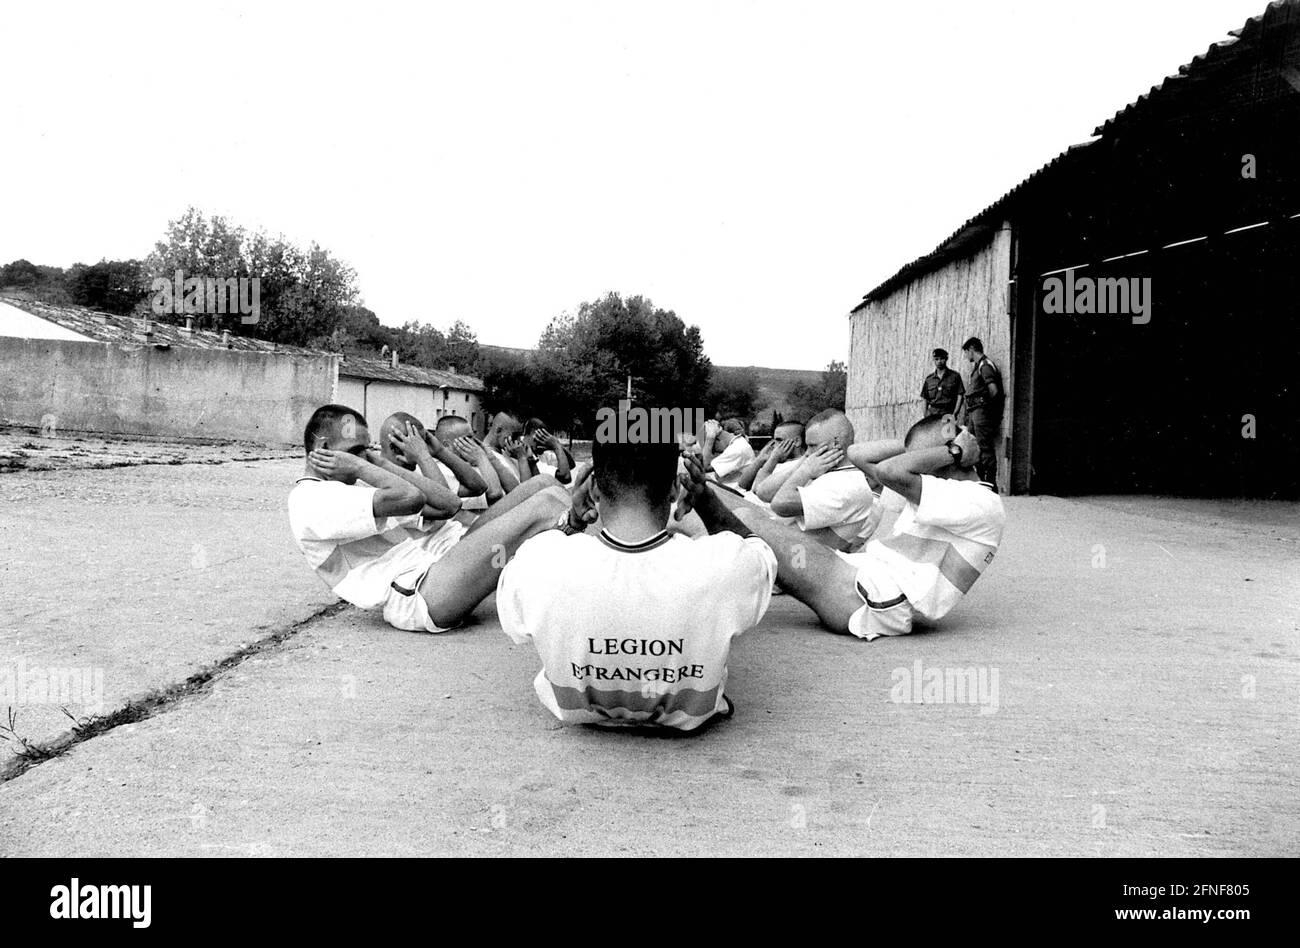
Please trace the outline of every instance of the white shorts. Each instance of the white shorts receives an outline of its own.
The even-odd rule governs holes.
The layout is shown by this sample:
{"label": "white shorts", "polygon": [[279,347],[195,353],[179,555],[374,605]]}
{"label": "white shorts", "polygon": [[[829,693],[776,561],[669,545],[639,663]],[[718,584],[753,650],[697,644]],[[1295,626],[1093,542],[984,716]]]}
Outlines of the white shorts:
{"label": "white shorts", "polygon": [[420,564],[400,574],[392,581],[388,595],[383,607],[383,617],[388,624],[400,630],[436,633],[448,631],[456,626],[440,627],[430,619],[427,602],[418,589],[431,568],[464,536],[468,528],[460,521],[450,520],[427,543],[428,557]]}
{"label": "white shorts", "polygon": [[849,632],[855,636],[870,641],[882,636],[901,636],[912,632],[913,619],[919,616],[883,565],[867,556],[839,552],[840,557],[856,568],[855,589],[864,604],[849,618]]}

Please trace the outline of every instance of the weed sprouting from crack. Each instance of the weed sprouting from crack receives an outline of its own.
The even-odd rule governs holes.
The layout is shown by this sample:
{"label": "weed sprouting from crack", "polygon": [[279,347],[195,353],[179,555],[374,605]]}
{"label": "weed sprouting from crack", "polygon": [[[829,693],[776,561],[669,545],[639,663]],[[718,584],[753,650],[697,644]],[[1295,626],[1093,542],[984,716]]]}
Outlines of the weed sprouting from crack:
{"label": "weed sprouting from crack", "polygon": [[37,743],[22,737],[15,732],[16,714],[10,707],[7,725],[0,725],[0,739],[17,745],[13,761],[7,766],[0,764],[0,784],[16,778],[34,766],[62,756],[76,746],[122,726],[136,723],[168,710],[182,700],[205,692],[215,680],[252,657],[276,648],[295,636],[310,624],[345,611],[349,606],[341,601],[325,607],[304,619],[244,647],[211,666],[191,675],[187,679],[129,702],[122,707],[108,713],[79,718],[63,707],[62,712],[73,722],[71,731],[48,743]]}
{"label": "weed sprouting from crack", "polygon": [[46,760],[58,755],[59,751],[53,749],[46,745],[35,742],[18,733],[16,728],[17,722],[17,714],[13,707],[7,707],[6,724],[0,725],[0,740],[16,745],[15,756],[25,762],[34,763]]}

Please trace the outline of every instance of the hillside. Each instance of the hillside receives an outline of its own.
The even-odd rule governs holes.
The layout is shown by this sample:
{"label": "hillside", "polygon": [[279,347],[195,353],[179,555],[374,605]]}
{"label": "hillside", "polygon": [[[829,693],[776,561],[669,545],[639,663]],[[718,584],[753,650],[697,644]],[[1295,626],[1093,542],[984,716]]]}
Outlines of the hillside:
{"label": "hillside", "polygon": [[759,403],[776,409],[787,417],[793,413],[787,399],[788,394],[795,385],[800,382],[811,385],[820,385],[822,372],[818,370],[787,369],[756,366],[714,366],[715,372],[724,373],[752,372],[758,377]]}
{"label": "hillside", "polygon": [[[788,393],[799,381],[813,386],[820,384],[822,370],[793,369],[756,366],[732,366],[714,365],[715,372],[724,374],[752,371],[757,377],[761,404],[769,405],[787,415],[791,412],[787,399]],[[522,357],[532,350],[527,349],[480,344],[480,349],[485,352],[500,353]]]}

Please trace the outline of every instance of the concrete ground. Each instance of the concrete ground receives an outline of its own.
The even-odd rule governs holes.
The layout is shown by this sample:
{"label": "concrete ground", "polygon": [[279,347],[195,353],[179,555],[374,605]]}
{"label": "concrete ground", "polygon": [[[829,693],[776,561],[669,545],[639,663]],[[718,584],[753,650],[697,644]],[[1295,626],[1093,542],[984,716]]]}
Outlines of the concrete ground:
{"label": "concrete ground", "polygon": [[[1300,850],[1300,800],[1295,793],[1300,742],[1300,507],[1283,504],[1234,504],[1130,498],[1011,498],[1004,547],[963,605],[936,631],[871,644],[823,633],[797,601],[778,597],[761,626],[735,642],[729,688],[737,715],[689,739],[560,727],[538,704],[530,687],[538,659],[501,634],[490,599],[469,629],[436,637],[392,631],[378,617],[339,607],[301,561],[289,538],[283,500],[300,462],[280,461],[0,473],[0,705],[8,667],[102,671],[104,713],[171,687],[149,717],[106,730],[26,770],[0,760],[0,855],[710,855],[1293,855]],[[974,668],[989,686],[981,703],[893,701],[921,663],[921,671]],[[66,738],[71,723],[52,700],[18,702],[15,731],[38,743]]]}

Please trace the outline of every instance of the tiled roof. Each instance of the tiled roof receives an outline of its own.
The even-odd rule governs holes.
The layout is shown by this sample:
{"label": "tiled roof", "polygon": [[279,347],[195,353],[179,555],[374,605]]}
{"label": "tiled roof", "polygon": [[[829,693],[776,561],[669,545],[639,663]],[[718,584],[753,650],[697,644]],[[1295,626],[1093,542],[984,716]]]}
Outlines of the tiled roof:
{"label": "tiled roof", "polygon": [[399,365],[395,367],[384,360],[348,357],[340,364],[339,373],[343,376],[384,381],[393,381],[453,388],[468,391],[484,391],[484,383],[476,377],[411,365]]}
{"label": "tiled roof", "polygon": [[[52,304],[31,300],[3,297],[4,302],[28,313],[99,342],[141,344],[137,334],[142,329],[142,319],[105,313],[78,306]],[[150,320],[149,344],[190,348],[272,352],[317,356],[331,354],[309,348],[280,344],[231,333],[227,341],[220,332],[198,329],[187,332],[182,326]]]}
{"label": "tiled roof", "polygon": [[[144,343],[137,335],[143,327],[140,319],[99,312],[80,306],[54,304],[1,296],[0,301],[97,342],[140,345]],[[202,329],[187,331],[181,326],[151,320],[148,344],[185,348],[218,349],[283,353],[317,357],[338,355],[326,351],[277,343],[231,333],[227,340],[221,333]],[[340,359],[339,375],[361,378],[405,382],[411,384],[441,386],[469,391],[484,391],[484,383],[476,377],[410,365],[400,365],[395,368],[384,360],[348,357]]]}

